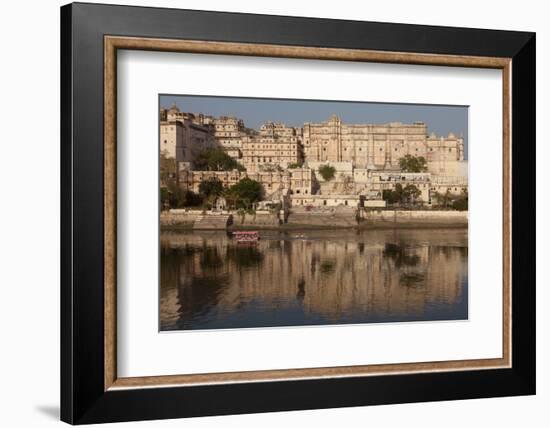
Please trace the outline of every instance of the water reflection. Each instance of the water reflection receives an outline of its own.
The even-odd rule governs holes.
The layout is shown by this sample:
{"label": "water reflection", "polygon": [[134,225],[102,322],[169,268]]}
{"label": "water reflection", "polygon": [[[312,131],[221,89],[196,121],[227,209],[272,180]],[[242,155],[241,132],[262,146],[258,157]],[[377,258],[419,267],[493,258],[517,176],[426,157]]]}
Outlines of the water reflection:
{"label": "water reflection", "polygon": [[224,232],[162,232],[161,237],[161,291],[160,306],[161,330],[259,327],[429,320],[467,319],[467,230],[446,229],[442,230],[425,230],[359,231],[355,230],[282,232],[276,231],[261,232],[261,241],[256,245],[237,244]]}

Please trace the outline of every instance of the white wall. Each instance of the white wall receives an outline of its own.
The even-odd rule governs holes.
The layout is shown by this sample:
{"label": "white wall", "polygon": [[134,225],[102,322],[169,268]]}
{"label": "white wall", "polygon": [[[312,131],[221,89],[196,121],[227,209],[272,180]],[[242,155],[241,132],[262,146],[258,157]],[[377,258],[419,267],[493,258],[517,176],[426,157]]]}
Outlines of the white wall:
{"label": "white wall", "polygon": [[[0,323],[2,335],[0,358],[2,425],[10,427],[32,427],[53,426],[58,423],[59,371],[59,268],[59,7],[63,2],[56,0],[3,1],[0,11],[0,29],[2,37],[2,66],[0,73],[0,100],[2,123],[0,130],[0,172],[2,199],[0,235],[2,261],[0,265]],[[550,274],[538,272],[538,395],[534,397],[511,398],[326,410],[150,422],[139,426],[194,427],[365,426],[449,427],[498,426],[502,427],[541,426],[548,423],[547,405],[550,401],[549,336],[550,315],[543,304],[549,297]],[[539,123],[549,116],[549,75],[550,29],[547,24],[544,2],[534,0],[481,2],[477,0],[465,0],[458,2],[391,0],[380,2],[360,2],[353,0],[302,2],[283,0],[265,2],[238,0],[203,0],[199,2],[169,0],[121,1],[127,4],[320,17],[537,31],[538,77],[537,117]],[[538,190],[538,266],[550,257],[545,240],[550,239],[548,222],[542,223],[542,214],[550,209],[548,185]],[[550,155],[550,147],[538,134],[538,183],[550,180],[549,168],[542,169]],[[36,210],[21,210],[31,200]]]}

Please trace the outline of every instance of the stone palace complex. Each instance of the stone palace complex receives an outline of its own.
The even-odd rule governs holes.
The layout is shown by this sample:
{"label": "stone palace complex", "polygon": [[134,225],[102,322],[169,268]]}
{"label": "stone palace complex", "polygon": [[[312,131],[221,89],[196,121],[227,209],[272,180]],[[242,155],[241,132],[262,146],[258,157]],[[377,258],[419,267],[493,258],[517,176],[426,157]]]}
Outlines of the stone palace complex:
{"label": "stone palace complex", "polygon": [[[346,124],[335,114],[322,123],[305,123],[300,127],[291,127],[281,123],[266,122],[257,130],[247,128],[242,119],[224,116],[215,117],[198,113],[181,112],[175,105],[168,109],[160,109],[160,150],[162,156],[176,161],[178,186],[197,192],[201,182],[216,176],[227,188],[245,177],[261,182],[265,192],[264,200],[271,201],[287,199],[292,206],[385,206],[382,196],[383,190],[394,190],[398,182],[403,186],[412,184],[420,190],[419,202],[430,205],[433,193],[444,194],[448,192],[456,195],[468,189],[467,162],[464,158],[464,142],[462,137],[450,133],[446,136],[429,135],[426,123]],[[247,171],[198,171],[194,162],[202,151],[219,148],[244,167]],[[402,172],[398,161],[407,155],[426,158],[428,171],[418,173]],[[319,173],[319,168],[327,164],[335,169],[334,177],[326,182]]]}

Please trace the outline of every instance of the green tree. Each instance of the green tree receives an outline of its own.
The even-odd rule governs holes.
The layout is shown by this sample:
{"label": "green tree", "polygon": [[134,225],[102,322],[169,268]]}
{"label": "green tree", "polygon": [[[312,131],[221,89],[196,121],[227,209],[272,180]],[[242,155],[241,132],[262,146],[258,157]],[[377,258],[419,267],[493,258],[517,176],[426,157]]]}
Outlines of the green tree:
{"label": "green tree", "polygon": [[452,202],[452,208],[459,211],[467,211],[468,209],[468,193],[467,189],[463,189],[461,195]]}
{"label": "green tree", "polygon": [[229,171],[235,169],[242,171],[246,170],[243,166],[231,157],[221,149],[217,148],[212,149],[207,149],[199,153],[194,163],[195,170],[224,171]]}
{"label": "green tree", "polygon": [[160,191],[161,205],[161,209],[169,208],[180,208],[196,206],[200,206],[204,199],[199,195],[189,190],[184,190],[178,187],[174,181],[165,186],[161,187]]}
{"label": "green tree", "polygon": [[401,203],[403,195],[403,188],[401,184],[397,183],[394,190],[388,189],[383,190],[382,196],[385,201],[389,204],[394,204]]}
{"label": "green tree", "polygon": [[160,188],[161,210],[162,210],[170,208],[170,193],[167,187],[165,186],[164,186]]}
{"label": "green tree", "polygon": [[417,199],[421,194],[421,192],[415,185],[409,184],[403,187],[401,183],[397,183],[394,190],[387,189],[383,190],[382,196],[385,201],[389,204],[415,203]]}
{"label": "green tree", "polygon": [[219,196],[223,191],[223,185],[221,181],[215,177],[211,177],[210,179],[202,181],[199,186],[199,193],[206,197],[215,196]]}
{"label": "green tree", "polygon": [[303,165],[303,163],[295,162],[297,163],[292,163],[288,164],[287,168],[290,169],[294,169],[301,168]]}
{"label": "green tree", "polygon": [[192,191],[188,190],[183,192],[183,198],[182,200],[183,206],[188,207],[195,207],[200,206],[203,202],[203,198],[198,194]]}
{"label": "green tree", "polygon": [[441,193],[437,192],[433,195],[434,200],[435,199],[437,206],[447,208],[452,201],[451,194],[449,189],[447,189],[445,193]]}
{"label": "green tree", "polygon": [[160,157],[160,180],[161,184],[166,185],[171,181],[175,182],[176,178],[176,174],[177,164],[175,159],[167,157],[166,154],[161,152]]}
{"label": "green tree", "polygon": [[335,176],[336,170],[333,166],[327,165],[323,165],[319,167],[318,171],[325,181],[329,181],[333,179]]}
{"label": "green tree", "polygon": [[415,185],[409,184],[403,188],[401,198],[402,203],[403,201],[407,203],[412,203],[414,204],[419,196],[421,195],[421,192]]}
{"label": "green tree", "polygon": [[165,184],[162,184],[160,189],[161,205],[162,209],[178,208],[182,206],[181,202],[183,195],[182,191],[176,184],[175,180],[167,180]]}
{"label": "green tree", "polygon": [[228,199],[233,202],[234,205],[239,208],[249,208],[251,204],[260,200],[262,196],[263,190],[262,185],[258,182],[247,177],[242,179],[237,183],[229,188],[228,193]]}
{"label": "green tree", "polygon": [[421,156],[417,157],[415,156],[407,155],[399,159],[399,165],[402,172],[418,173],[427,171],[427,162],[425,158]]}
{"label": "green tree", "polygon": [[462,198],[460,198],[453,201],[452,205],[453,209],[460,211],[467,211],[468,209],[468,199]]}

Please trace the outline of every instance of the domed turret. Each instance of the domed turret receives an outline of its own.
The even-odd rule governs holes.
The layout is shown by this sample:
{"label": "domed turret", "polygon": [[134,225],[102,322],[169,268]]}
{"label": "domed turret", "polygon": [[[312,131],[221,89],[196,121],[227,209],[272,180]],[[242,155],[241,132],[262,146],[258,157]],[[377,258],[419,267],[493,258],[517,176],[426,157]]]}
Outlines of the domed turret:
{"label": "domed turret", "polygon": [[173,114],[178,113],[180,113],[180,111],[176,104],[174,103],[173,103],[169,110],[168,111],[168,112]]}

